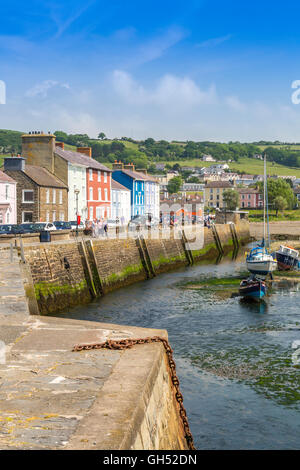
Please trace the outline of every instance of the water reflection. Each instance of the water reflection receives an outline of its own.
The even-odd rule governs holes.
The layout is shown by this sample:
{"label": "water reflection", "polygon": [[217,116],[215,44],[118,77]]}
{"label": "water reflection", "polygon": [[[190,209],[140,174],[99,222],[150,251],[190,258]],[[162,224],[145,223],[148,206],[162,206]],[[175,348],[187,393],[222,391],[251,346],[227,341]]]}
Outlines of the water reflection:
{"label": "water reflection", "polygon": [[241,308],[248,311],[249,312],[255,313],[264,314],[268,313],[268,303],[265,299],[261,299],[258,301],[253,299],[241,298],[240,297],[239,301]]}
{"label": "water reflection", "polygon": [[163,329],[167,329],[171,345],[174,349],[177,368],[186,407],[196,447],[210,449],[297,449],[300,444],[299,408],[300,398],[299,370],[292,364],[293,344],[300,339],[300,298],[299,283],[287,282],[273,283],[270,296],[259,302],[249,302],[239,298],[216,296],[212,290],[185,288],[188,282],[196,283],[204,279],[226,278],[232,276],[242,276],[245,271],[245,256],[238,254],[236,261],[232,263],[230,254],[218,264],[196,265],[173,272],[167,273],[108,294],[87,306],[75,308],[61,315],[81,319]]}

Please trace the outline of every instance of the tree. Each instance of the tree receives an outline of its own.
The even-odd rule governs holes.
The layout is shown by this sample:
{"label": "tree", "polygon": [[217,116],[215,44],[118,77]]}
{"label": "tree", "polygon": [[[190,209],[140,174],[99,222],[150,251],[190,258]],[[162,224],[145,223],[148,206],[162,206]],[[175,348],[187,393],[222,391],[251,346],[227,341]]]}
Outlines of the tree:
{"label": "tree", "polygon": [[223,200],[226,206],[226,209],[232,210],[236,210],[239,204],[239,193],[236,191],[232,189],[228,189],[223,192]]}
{"label": "tree", "polygon": [[[286,200],[288,209],[293,209],[296,204],[296,199],[292,189],[290,185],[282,178],[272,179],[274,178],[268,178],[267,180],[268,202],[269,206],[273,206],[275,199],[279,194],[281,196]],[[260,193],[263,194],[263,182],[260,182],[259,185]]]}
{"label": "tree", "polygon": [[106,139],[106,136],[104,132],[100,132],[98,135],[98,139],[102,139],[100,140]]}
{"label": "tree", "polygon": [[187,182],[189,183],[193,183],[198,184],[200,183],[200,179],[199,178],[195,176],[191,176],[188,180]]}
{"label": "tree", "polygon": [[274,200],[273,204],[276,211],[276,217],[278,217],[278,211],[282,212],[287,208],[288,204],[286,200],[286,199],[281,196],[277,196]]}
{"label": "tree", "polygon": [[168,183],[167,189],[170,194],[177,193],[181,187],[183,182],[181,177],[177,176],[178,177],[173,177]]}

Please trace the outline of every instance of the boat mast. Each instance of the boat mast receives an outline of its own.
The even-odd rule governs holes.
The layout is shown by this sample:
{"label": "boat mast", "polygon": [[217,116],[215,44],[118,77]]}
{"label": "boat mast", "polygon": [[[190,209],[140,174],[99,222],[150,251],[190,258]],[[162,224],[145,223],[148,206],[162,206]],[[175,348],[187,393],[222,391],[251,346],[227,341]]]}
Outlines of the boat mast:
{"label": "boat mast", "polygon": [[264,198],[263,205],[264,209],[263,216],[263,238],[265,244],[266,238],[266,226],[265,222],[266,210],[266,153],[264,153]]}

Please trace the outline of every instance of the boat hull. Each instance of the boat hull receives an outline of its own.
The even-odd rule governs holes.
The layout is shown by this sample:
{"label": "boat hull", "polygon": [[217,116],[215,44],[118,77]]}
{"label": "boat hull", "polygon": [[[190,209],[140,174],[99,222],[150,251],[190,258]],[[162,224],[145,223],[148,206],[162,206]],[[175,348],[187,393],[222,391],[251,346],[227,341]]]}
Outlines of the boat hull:
{"label": "boat hull", "polygon": [[292,270],[297,268],[298,266],[298,259],[287,255],[285,255],[279,252],[276,252],[276,256],[279,270]]}
{"label": "boat hull", "polygon": [[275,271],[277,268],[277,261],[273,260],[264,260],[260,261],[256,260],[253,261],[247,260],[246,265],[247,263],[247,268],[250,272],[254,274],[265,275],[269,274],[271,272]]}
{"label": "boat hull", "polygon": [[262,298],[266,295],[266,287],[264,283],[257,281],[259,282],[251,283],[249,284],[244,286],[240,286],[239,290],[239,294],[245,298],[250,298],[256,300],[258,300]]}

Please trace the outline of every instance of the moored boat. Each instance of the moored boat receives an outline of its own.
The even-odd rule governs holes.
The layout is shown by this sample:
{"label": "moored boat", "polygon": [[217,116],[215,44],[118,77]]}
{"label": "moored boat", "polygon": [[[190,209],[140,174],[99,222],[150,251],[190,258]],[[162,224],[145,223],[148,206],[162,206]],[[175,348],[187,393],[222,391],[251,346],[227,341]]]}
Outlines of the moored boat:
{"label": "moored boat", "polygon": [[261,299],[266,295],[267,291],[267,287],[265,281],[259,279],[253,278],[248,278],[250,279],[243,280],[241,281],[239,289],[239,294],[245,298],[250,298],[255,300],[259,300]]}
{"label": "moored boat", "polygon": [[[264,199],[263,206],[263,239],[261,244],[253,248],[247,256],[246,261],[247,269],[254,275],[265,276],[269,275],[272,276],[272,272],[277,269],[277,262],[275,258],[268,250],[270,246],[270,235],[269,226],[268,205],[267,181],[266,166],[266,153],[264,156]],[[267,218],[267,224],[265,223]]]}
{"label": "moored boat", "polygon": [[271,273],[277,269],[277,262],[272,255],[268,253],[264,247],[259,246],[252,249],[248,255],[246,259],[247,270],[248,269],[250,273],[258,275],[265,276]]}
{"label": "moored boat", "polygon": [[296,250],[290,247],[284,245],[280,245],[280,247],[275,253],[279,270],[294,270],[299,269],[299,251]]}

